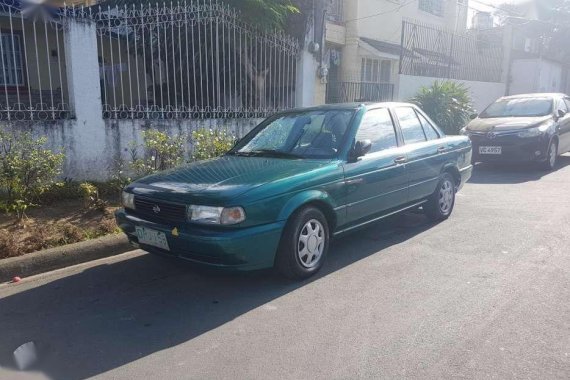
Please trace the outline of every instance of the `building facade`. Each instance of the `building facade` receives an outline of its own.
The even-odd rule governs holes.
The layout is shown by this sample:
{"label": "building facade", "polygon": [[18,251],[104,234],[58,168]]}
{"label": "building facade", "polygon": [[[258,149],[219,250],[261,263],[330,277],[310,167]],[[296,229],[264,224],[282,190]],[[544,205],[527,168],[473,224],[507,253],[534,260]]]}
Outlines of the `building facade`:
{"label": "building facade", "polygon": [[386,100],[397,97],[399,67],[403,21],[410,20],[419,23],[458,32],[465,31],[467,22],[468,8],[468,0],[415,0],[411,1],[399,0],[333,0],[327,12],[326,37],[327,61],[329,70],[328,83],[325,100],[329,102],[338,102],[362,100]]}

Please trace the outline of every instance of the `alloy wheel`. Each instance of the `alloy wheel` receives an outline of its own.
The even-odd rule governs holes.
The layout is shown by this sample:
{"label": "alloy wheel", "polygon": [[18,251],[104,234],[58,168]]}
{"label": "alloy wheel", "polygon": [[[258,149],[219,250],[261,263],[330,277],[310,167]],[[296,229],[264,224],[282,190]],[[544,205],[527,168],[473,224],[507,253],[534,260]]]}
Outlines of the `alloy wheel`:
{"label": "alloy wheel", "polygon": [[557,157],[557,148],[556,143],[553,142],[550,147],[549,152],[549,160],[550,166],[553,168],[555,166]]}
{"label": "alloy wheel", "polygon": [[439,197],[439,203],[440,211],[444,214],[448,214],[451,210],[453,206],[453,198],[455,189],[453,184],[450,180],[446,179],[442,184],[440,188]]}
{"label": "alloy wheel", "polygon": [[303,227],[300,232],[297,247],[297,251],[300,262],[305,268],[312,268],[318,265],[320,259],[324,251],[325,245],[325,231],[323,226],[317,219],[310,219]]}

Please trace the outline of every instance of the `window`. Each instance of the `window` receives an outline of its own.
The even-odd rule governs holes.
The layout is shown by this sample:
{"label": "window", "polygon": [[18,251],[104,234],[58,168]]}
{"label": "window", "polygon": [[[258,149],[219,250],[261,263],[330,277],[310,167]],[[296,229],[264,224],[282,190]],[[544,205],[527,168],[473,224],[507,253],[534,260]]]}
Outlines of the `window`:
{"label": "window", "polygon": [[565,102],[568,109],[570,110],[570,98],[564,98],[564,102]]}
{"label": "window", "polygon": [[568,113],[568,108],[564,100],[560,99],[557,102],[557,110],[561,110],[565,112],[566,113]]}
{"label": "window", "polygon": [[443,17],[444,13],[444,7],[443,0],[419,0],[419,9],[423,11],[427,12],[440,17]]}
{"label": "window", "polygon": [[410,144],[421,142],[425,142],[426,138],[421,124],[413,108],[408,107],[396,108],[396,114],[398,118],[402,131],[405,143]]}
{"label": "window", "polygon": [[552,114],[553,110],[553,100],[549,98],[507,98],[505,99],[499,99],[480,114],[480,118],[490,118],[513,117],[537,117]]}
{"label": "window", "polygon": [[440,138],[439,134],[435,129],[431,123],[421,113],[417,112],[417,114],[423,127],[424,131],[425,134],[428,140],[435,140]]}
{"label": "window", "polygon": [[0,68],[0,85],[13,86],[24,86],[24,75],[23,58],[21,42],[21,35],[14,33],[0,33],[0,39],[2,59],[3,63]]}
{"label": "window", "polygon": [[385,60],[381,62],[380,73],[380,81],[386,83],[390,82],[391,76],[391,61],[387,61]]}
{"label": "window", "polygon": [[378,152],[384,150],[397,147],[397,141],[392,119],[388,110],[386,109],[378,109],[369,111],[365,114],[359,127],[356,137],[356,141],[370,140],[372,143],[372,147],[370,153]]}
{"label": "window", "polygon": [[331,158],[336,157],[347,132],[354,111],[336,110],[327,110],[325,111],[299,111],[276,116],[267,120],[258,126],[236,145],[229,154],[249,156],[287,157],[316,158]]}
{"label": "window", "polygon": [[361,82],[384,83],[389,83],[391,78],[391,60],[381,60],[366,58],[362,58],[361,69]]}

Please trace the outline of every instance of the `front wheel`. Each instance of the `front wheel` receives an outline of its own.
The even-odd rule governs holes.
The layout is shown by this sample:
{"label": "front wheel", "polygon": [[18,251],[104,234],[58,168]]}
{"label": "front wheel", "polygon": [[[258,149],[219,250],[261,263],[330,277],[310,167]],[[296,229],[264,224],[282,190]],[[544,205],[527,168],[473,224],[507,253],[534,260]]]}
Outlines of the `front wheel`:
{"label": "front wheel", "polygon": [[543,169],[549,171],[551,171],[555,169],[557,161],[558,155],[558,145],[556,141],[552,141],[549,146],[547,154],[547,157],[546,161],[542,164]]}
{"label": "front wheel", "polygon": [[329,244],[329,228],[327,220],[321,211],[313,207],[306,207],[296,212],[289,220],[285,228],[279,247],[276,259],[276,268],[280,273],[289,278],[298,280],[302,280],[312,276],[319,271],[325,260]]}
{"label": "front wheel", "polygon": [[444,173],[439,182],[435,192],[430,197],[424,207],[424,210],[429,219],[436,221],[442,221],[448,219],[452,213],[455,203],[456,188],[454,178],[448,173]]}

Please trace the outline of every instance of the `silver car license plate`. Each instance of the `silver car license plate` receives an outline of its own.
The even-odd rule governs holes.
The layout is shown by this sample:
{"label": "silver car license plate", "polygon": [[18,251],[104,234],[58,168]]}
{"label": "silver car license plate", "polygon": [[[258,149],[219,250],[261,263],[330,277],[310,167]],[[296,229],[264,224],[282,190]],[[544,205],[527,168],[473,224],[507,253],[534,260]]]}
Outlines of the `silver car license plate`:
{"label": "silver car license plate", "polygon": [[498,146],[482,146],[480,147],[479,148],[479,152],[480,154],[493,155],[501,155],[502,153],[502,147]]}

